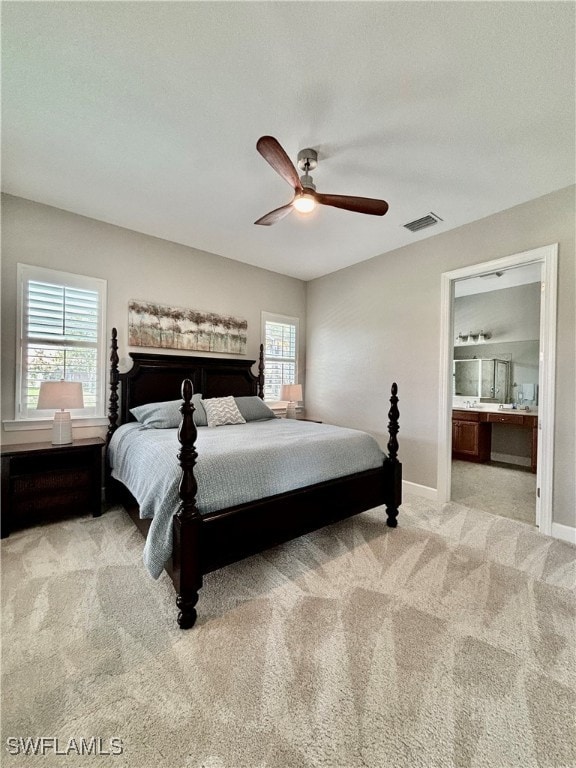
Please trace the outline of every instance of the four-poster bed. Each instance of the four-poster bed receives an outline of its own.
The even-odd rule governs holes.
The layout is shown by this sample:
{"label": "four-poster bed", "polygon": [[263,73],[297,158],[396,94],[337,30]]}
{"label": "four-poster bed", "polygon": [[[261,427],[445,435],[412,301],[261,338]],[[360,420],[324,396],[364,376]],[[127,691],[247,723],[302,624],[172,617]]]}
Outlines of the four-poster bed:
{"label": "four-poster bed", "polygon": [[[395,527],[401,496],[401,465],[397,457],[398,410],[397,386],[393,384],[390,398],[388,456],[378,449],[378,462],[358,471],[355,448],[347,455],[344,472],[335,477],[244,501],[232,501],[224,507],[203,512],[198,501],[202,494],[202,476],[205,444],[217,434],[219,439],[236,433],[246,437],[247,451],[254,450],[248,441],[260,430],[267,434],[278,430],[295,454],[293,433],[297,425],[274,419],[263,424],[210,428],[196,425],[194,411],[202,407],[196,400],[200,393],[204,400],[234,396],[238,401],[263,398],[264,376],[263,350],[261,346],[257,375],[252,373],[253,360],[140,353],[130,353],[134,366],[125,373],[120,373],[116,329],[113,329],[110,362],[110,394],[108,448],[114,462],[119,463],[113,449],[131,429],[141,438],[150,438],[150,432],[170,432],[166,430],[150,430],[136,423],[132,411],[140,406],[174,401],[182,392],[181,421],[177,434],[180,447],[178,454],[179,469],[174,449],[174,466],[180,472],[177,490],[178,502],[170,512],[170,536],[171,556],[165,566],[172,579],[177,594],[178,622],[182,629],[192,627],[196,619],[196,605],[203,575],[231,563],[363,511],[382,505],[386,506],[388,526]],[[114,467],[107,466],[107,499],[122,501],[137,526],[146,537],[154,521],[142,518],[138,502],[123,483],[113,477]],[[355,440],[363,437],[377,445],[373,438],[361,432],[323,425],[301,423],[303,452],[306,442],[316,440],[308,450],[316,451],[317,444],[327,442],[325,433],[340,432]],[[339,446],[335,453],[344,453]]]}

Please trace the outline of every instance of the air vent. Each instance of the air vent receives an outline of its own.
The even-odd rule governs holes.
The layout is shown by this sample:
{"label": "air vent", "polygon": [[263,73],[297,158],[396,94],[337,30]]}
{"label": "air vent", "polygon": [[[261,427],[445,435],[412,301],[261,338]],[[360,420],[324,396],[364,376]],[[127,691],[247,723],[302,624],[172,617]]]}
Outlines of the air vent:
{"label": "air vent", "polygon": [[413,232],[417,232],[418,231],[436,224],[440,221],[444,221],[440,217],[435,214],[431,212],[429,214],[423,217],[408,223],[403,226]]}

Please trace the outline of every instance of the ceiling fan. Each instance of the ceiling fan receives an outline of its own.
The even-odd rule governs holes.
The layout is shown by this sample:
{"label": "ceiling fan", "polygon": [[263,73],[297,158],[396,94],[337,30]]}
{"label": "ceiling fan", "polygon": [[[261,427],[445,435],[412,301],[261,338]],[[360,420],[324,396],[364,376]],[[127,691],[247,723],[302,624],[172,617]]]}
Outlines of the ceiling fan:
{"label": "ceiling fan", "polygon": [[300,178],[297,170],[278,141],[273,136],[263,136],[257,141],[256,149],[279,175],[294,188],[294,196],[291,202],[264,215],[254,223],[258,225],[272,225],[286,216],[295,209],[302,213],[309,213],[318,205],[326,205],[360,213],[383,216],[389,208],[387,201],[369,198],[340,195],[331,195],[318,193],[309,172],[317,167],[318,161],[317,151],[309,148],[301,150],[298,154],[298,166],[304,173]]}

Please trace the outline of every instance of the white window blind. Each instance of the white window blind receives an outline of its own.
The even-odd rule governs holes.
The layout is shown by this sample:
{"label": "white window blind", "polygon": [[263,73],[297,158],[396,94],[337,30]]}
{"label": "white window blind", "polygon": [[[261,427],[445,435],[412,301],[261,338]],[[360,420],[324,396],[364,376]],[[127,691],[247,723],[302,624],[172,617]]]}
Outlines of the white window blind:
{"label": "white window blind", "polygon": [[265,365],[265,376],[264,399],[268,401],[280,401],[281,385],[297,383],[298,318],[263,313],[262,321]]}
{"label": "white window blind", "polygon": [[17,418],[24,419],[51,417],[52,413],[38,410],[37,405],[40,383],[46,380],[64,380],[82,382],[85,408],[72,412],[73,417],[99,417],[104,415],[104,326],[106,281],[27,265],[18,265],[20,292],[20,367]]}

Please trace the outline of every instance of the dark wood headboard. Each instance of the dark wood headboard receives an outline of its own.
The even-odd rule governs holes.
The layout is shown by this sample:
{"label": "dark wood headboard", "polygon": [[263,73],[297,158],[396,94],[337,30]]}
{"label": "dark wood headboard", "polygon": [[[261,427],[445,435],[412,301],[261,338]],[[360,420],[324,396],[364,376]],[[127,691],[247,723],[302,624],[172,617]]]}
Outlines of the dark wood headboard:
{"label": "dark wood headboard", "polygon": [[191,379],[195,393],[201,393],[204,398],[228,396],[263,396],[264,379],[263,346],[260,346],[260,356],[257,375],[251,372],[256,360],[159,354],[153,353],[129,353],[134,365],[125,374],[118,371],[117,330],[112,328],[110,364],[110,382],[109,435],[118,425],[134,420],[129,409],[148,403],[180,399],[183,379]]}

